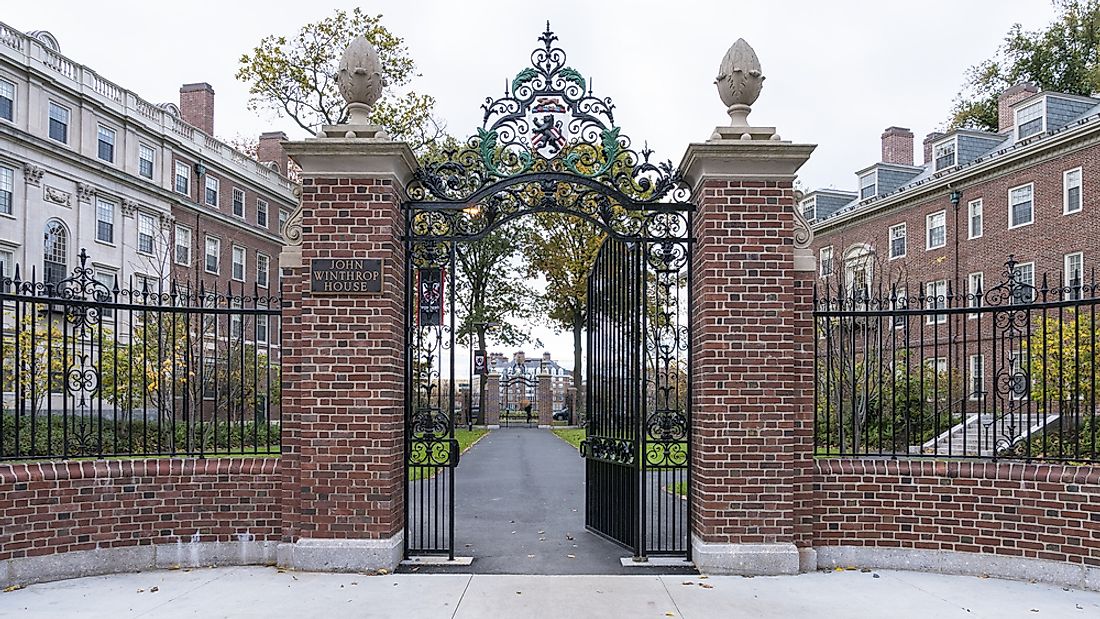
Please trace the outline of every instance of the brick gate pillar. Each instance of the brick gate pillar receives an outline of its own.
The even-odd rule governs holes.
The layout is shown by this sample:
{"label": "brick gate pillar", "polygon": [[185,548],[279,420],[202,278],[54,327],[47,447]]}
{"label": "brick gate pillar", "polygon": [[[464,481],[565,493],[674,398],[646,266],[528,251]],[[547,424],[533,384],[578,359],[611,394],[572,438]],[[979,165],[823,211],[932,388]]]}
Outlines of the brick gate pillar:
{"label": "brick gate pillar", "polygon": [[500,375],[495,373],[491,373],[486,376],[485,402],[484,403],[485,409],[483,412],[485,425],[490,428],[499,428],[500,422]]}
{"label": "brick gate pillar", "polygon": [[[324,127],[318,137],[284,144],[288,153],[302,168],[301,203],[287,225],[288,244],[280,258],[284,285],[283,386],[283,537],[278,553],[279,565],[306,570],[356,571],[395,567],[403,557],[403,431],[404,425],[405,297],[402,200],[416,162],[407,144],[387,140],[378,127],[361,124]],[[334,290],[313,290],[313,282],[324,289],[325,274],[355,281],[357,286],[330,286]],[[380,285],[377,290],[357,282],[373,280],[374,260],[380,261]]]}
{"label": "brick gate pillar", "polygon": [[692,188],[697,210],[694,217],[692,378],[693,382],[692,455],[692,559],[702,571],[716,573],[770,574],[796,573],[800,568],[800,546],[808,545],[812,455],[812,289],[814,261],[809,249],[810,231],[797,209],[793,184],[796,172],[815,147],[782,140],[772,127],[749,127],[746,115],[760,88],[753,89],[752,62],[760,66],[751,47],[739,39],[724,59],[717,84],[735,126],[718,128],[709,141],[690,145],[680,167]]}
{"label": "brick gate pillar", "polygon": [[552,377],[548,372],[543,372],[537,376],[536,396],[538,411],[538,423],[539,427],[549,428],[552,424],[553,412],[553,400]]}

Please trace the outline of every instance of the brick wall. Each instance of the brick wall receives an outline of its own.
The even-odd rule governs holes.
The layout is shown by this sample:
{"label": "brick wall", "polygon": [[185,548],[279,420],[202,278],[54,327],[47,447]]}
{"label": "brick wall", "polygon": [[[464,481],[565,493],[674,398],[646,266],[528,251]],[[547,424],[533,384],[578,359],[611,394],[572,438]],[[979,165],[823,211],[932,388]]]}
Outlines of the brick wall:
{"label": "brick wall", "polygon": [[[285,542],[305,538],[390,538],[403,527],[404,329],[404,249],[400,242],[403,224],[399,194],[391,180],[375,178],[304,178],[302,267],[287,270],[284,318],[284,451],[293,473],[284,480]],[[381,258],[383,262],[383,293],[364,296],[309,294],[308,266],[312,258]]]}
{"label": "brick wall", "polygon": [[1000,462],[969,462],[817,459],[816,464],[813,546],[855,546],[968,552],[1100,566],[1100,468],[1090,467]]}
{"label": "brick wall", "polygon": [[697,191],[698,210],[694,220],[693,289],[693,468],[692,524],[695,535],[709,543],[791,543],[795,538],[795,509],[808,480],[806,465],[812,449],[807,446],[809,413],[813,409],[805,386],[813,383],[803,375],[810,367],[805,348],[810,316],[791,307],[808,307],[809,281],[794,272],[793,223],[794,194],[791,182],[720,180],[706,180]]}
{"label": "brick wall", "polygon": [[209,542],[237,542],[245,534],[258,541],[278,540],[281,512],[278,489],[278,458],[230,458],[200,460],[165,459],[14,464],[0,465],[0,561],[75,551],[194,541]]}

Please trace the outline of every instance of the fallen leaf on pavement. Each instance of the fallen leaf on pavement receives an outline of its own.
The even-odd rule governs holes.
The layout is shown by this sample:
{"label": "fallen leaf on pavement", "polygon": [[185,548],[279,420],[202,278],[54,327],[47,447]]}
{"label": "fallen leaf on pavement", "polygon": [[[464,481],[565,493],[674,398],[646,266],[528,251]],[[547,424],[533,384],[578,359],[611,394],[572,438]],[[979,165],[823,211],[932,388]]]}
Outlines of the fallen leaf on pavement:
{"label": "fallen leaf on pavement", "polygon": [[576,555],[572,554],[567,554],[567,557],[573,559],[577,558],[576,557]]}
{"label": "fallen leaf on pavement", "polygon": [[710,589],[715,588],[711,585],[707,583],[698,583],[698,584],[701,588]]}
{"label": "fallen leaf on pavement", "polygon": [[6,592],[11,592],[22,589],[24,585],[12,585],[3,589],[3,592],[8,593]]}
{"label": "fallen leaf on pavement", "polygon": [[159,587],[153,586],[155,587],[150,588],[150,592],[154,592],[154,593],[159,591]]}
{"label": "fallen leaf on pavement", "polygon": [[690,586],[694,584],[692,581],[683,581],[681,584],[685,586]]}

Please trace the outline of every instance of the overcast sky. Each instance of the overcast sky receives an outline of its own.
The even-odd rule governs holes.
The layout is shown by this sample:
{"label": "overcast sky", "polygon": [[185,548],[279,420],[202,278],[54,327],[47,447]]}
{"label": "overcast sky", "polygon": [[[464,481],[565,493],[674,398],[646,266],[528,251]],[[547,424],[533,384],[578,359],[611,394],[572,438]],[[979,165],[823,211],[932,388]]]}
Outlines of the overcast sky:
{"label": "overcast sky", "polygon": [[[647,142],[658,158],[679,162],[688,143],[707,139],[716,125],[729,123],[713,83],[722,55],[739,36],[755,47],[767,80],[749,121],[754,125],[775,126],[784,139],[820,145],[800,173],[803,187],[855,188],[854,171],[879,160],[879,136],[884,128],[895,124],[913,129],[918,146],[923,136],[943,124],[967,68],[992,54],[1014,22],[1032,30],[1050,21],[1054,11],[1049,0],[926,0],[922,2],[730,0],[708,2],[684,0],[626,2],[561,0],[550,3],[460,0],[359,2],[365,11],[382,13],[386,27],[405,40],[421,74],[414,88],[438,98],[438,113],[454,136],[468,136],[480,122],[480,105],[486,96],[500,96],[504,81],[524,67],[548,18],[573,66],[592,81],[596,94],[613,98],[617,122],[638,148]],[[223,138],[281,128],[294,138],[304,134],[290,121],[248,112],[246,87],[233,79],[239,58],[267,33],[293,34],[300,25],[330,15],[336,7],[353,8],[355,2],[264,0],[161,2],[94,1],[4,2],[0,20],[22,31],[45,29],[57,36],[64,54],[153,102],[178,101],[179,84],[207,80],[216,90],[215,130]],[[553,342],[556,357],[572,360],[569,337]]]}

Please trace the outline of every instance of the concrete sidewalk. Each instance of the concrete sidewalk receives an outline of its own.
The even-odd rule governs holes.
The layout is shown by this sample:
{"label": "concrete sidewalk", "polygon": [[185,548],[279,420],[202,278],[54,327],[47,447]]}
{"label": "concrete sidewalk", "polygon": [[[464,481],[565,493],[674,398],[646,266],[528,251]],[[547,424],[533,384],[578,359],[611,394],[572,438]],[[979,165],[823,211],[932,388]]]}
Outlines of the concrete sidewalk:
{"label": "concrete sidewalk", "polygon": [[233,618],[311,617],[450,618],[512,617],[533,618],[735,618],[808,617],[814,619],[875,617],[936,619],[985,617],[1003,619],[1014,617],[1100,618],[1100,594],[1024,582],[904,572],[822,572],[788,577],[608,576],[541,576],[409,574],[379,576],[285,572],[272,568],[242,567],[160,571],[87,578],[35,585],[0,595],[0,617],[39,618],[200,617],[204,619]]}

